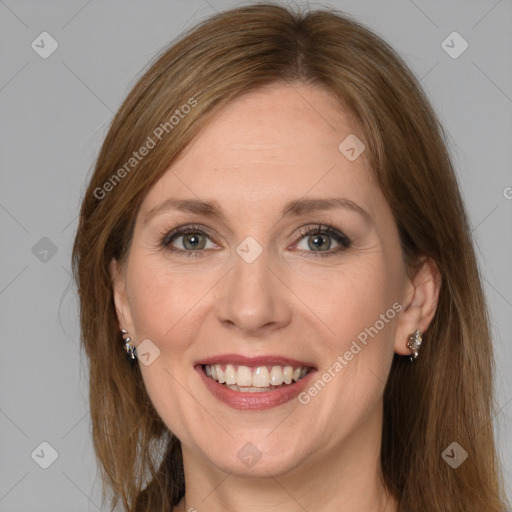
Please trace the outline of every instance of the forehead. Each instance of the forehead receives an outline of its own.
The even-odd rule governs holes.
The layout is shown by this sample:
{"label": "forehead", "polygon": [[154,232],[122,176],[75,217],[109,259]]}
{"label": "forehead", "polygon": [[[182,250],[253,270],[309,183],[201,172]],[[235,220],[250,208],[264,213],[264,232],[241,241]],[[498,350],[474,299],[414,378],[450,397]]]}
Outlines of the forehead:
{"label": "forehead", "polygon": [[307,195],[313,197],[340,195],[350,195],[352,200],[366,202],[369,210],[373,209],[372,198],[380,193],[367,168],[364,153],[352,162],[339,150],[339,145],[346,137],[355,135],[362,138],[359,128],[350,114],[330,91],[315,86],[274,84],[245,94],[228,104],[186,149],[150,191],[143,204],[143,211],[151,208],[158,202],[172,197],[183,198],[216,198],[223,203],[242,198],[245,206],[254,205],[280,208],[282,203]]}
{"label": "forehead", "polygon": [[[245,94],[228,104],[202,134],[193,142],[184,155],[192,153],[197,157],[198,150],[207,147],[217,155],[229,157],[233,162],[243,162],[249,153],[253,162],[265,162],[286,152],[286,159],[293,165],[304,163],[317,163],[330,154],[336,153],[340,140],[358,129],[354,120],[330,91],[315,86],[274,84]],[[310,152],[312,148],[316,149],[315,153]]]}

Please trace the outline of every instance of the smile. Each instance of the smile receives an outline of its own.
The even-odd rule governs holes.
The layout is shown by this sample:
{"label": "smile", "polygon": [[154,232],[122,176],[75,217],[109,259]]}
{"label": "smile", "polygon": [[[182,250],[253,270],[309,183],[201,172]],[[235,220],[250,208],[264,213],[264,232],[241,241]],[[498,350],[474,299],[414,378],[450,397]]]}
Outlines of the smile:
{"label": "smile", "polygon": [[260,357],[251,358],[232,354],[226,355],[195,362],[195,369],[206,386],[215,398],[235,409],[256,411],[272,408],[290,401],[301,393],[305,388],[316,370],[312,364],[278,356]]}

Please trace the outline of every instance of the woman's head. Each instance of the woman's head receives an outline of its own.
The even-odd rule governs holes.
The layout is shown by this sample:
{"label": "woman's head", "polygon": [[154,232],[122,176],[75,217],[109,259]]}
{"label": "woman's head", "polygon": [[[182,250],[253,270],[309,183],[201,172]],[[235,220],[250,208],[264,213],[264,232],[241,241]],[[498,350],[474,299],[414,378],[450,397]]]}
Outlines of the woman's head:
{"label": "woman's head", "polygon": [[[408,276],[392,211],[361,156],[351,162],[339,149],[340,142],[360,132],[328,90],[299,84],[274,84],[233,99],[148,192],[139,209],[128,252],[122,262],[113,261],[114,291],[119,321],[135,340],[149,339],[159,348],[159,357],[141,370],[150,398],[166,424],[182,442],[183,449],[195,450],[226,472],[280,475],[305,462],[324,461],[327,453],[344,448],[343,440],[355,434],[369,438],[369,429],[382,428],[382,394],[394,353],[407,354],[407,336],[416,329],[426,330],[434,314],[439,284],[433,268],[426,267],[414,278]],[[247,385],[257,367],[267,367],[277,380],[288,363],[286,359],[296,360],[291,368],[312,368],[302,384],[309,383],[302,393],[231,393],[218,399],[206,385],[203,365],[219,365],[222,373],[238,372],[238,384]],[[249,442],[263,453],[260,463],[247,468],[237,454]],[[316,389],[313,384],[332,368],[328,387]],[[215,203],[218,214],[205,213],[205,203]],[[345,361],[343,355],[353,347],[355,357]],[[194,214],[186,203],[196,203]],[[258,363],[240,358],[259,358]]]}
{"label": "woman's head", "polygon": [[[242,8],[215,16],[187,34],[157,59],[132,90],[113,121],[85,196],[73,257],[80,295],[83,341],[91,366],[91,409],[95,447],[112,486],[124,500],[156,504],[165,491],[174,504],[184,492],[181,453],[188,458],[238,476],[299,478],[307,466],[333,472],[354,447],[365,446],[365,456],[380,458],[385,486],[400,497],[405,511],[426,499],[434,510],[455,510],[442,483],[461,489],[470,481],[478,481],[473,499],[489,500],[495,485],[493,451],[480,460],[480,475],[471,461],[454,472],[439,456],[455,440],[478,458],[493,441],[486,393],[491,393],[491,355],[482,294],[462,202],[439,125],[414,77],[384,42],[347,17],[327,12],[296,14],[277,6],[261,5]],[[241,366],[238,379],[254,378],[252,367],[269,366],[270,374],[256,379],[286,379],[286,367],[310,369],[292,396],[278,390],[262,394],[220,391],[209,375],[216,363],[227,374]],[[130,368],[122,352],[120,328],[127,329],[135,346],[145,341],[150,360]],[[419,361],[409,364],[406,338],[418,328],[424,333]],[[432,482],[431,489],[416,490],[410,481],[422,477]],[[139,494],[144,482],[132,476],[148,470],[149,491]],[[480,422],[461,426],[460,422],[476,416]]]}

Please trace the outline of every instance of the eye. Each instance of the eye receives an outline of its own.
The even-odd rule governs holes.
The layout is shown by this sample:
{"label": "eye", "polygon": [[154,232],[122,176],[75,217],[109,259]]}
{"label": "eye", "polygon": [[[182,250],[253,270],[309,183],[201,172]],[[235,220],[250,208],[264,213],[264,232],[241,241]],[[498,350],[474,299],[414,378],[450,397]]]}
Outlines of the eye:
{"label": "eye", "polygon": [[[325,226],[319,225],[316,227],[309,226],[300,230],[301,240],[297,245],[298,248],[307,252],[315,252],[314,256],[321,256],[319,257],[331,256],[343,251],[351,246],[352,242],[345,234],[331,226]],[[332,244],[332,238],[339,246],[334,250],[330,251]]]}
{"label": "eye", "polygon": [[[339,253],[350,247],[352,243],[350,239],[340,231],[331,226],[326,226],[319,225],[305,227],[300,230],[301,239],[294,246],[304,252],[312,252],[314,257],[320,257],[331,256]],[[219,247],[211,241],[212,236],[199,226],[195,225],[191,225],[177,228],[162,236],[161,246],[172,253],[189,257],[203,257],[206,249],[214,249]],[[333,250],[329,250],[332,246],[332,239],[339,246]]]}
{"label": "eye", "polygon": [[166,234],[162,240],[161,245],[171,252],[182,255],[189,256],[203,256],[203,249],[209,249],[214,248],[217,246],[210,241],[211,246],[207,246],[207,242],[209,241],[210,235],[204,231],[198,226],[191,226],[193,225],[177,228]]}

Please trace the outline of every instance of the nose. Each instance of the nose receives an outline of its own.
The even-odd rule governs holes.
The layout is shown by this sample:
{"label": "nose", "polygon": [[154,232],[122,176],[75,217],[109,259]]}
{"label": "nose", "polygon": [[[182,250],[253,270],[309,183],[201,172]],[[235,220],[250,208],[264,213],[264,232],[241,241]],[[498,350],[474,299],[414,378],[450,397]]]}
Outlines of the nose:
{"label": "nose", "polygon": [[290,323],[292,311],[288,300],[291,293],[279,271],[278,265],[270,263],[267,251],[263,251],[254,261],[249,263],[234,252],[234,266],[224,279],[224,287],[217,303],[217,317],[220,323],[229,328],[237,329],[242,333],[257,337],[282,328]]}

